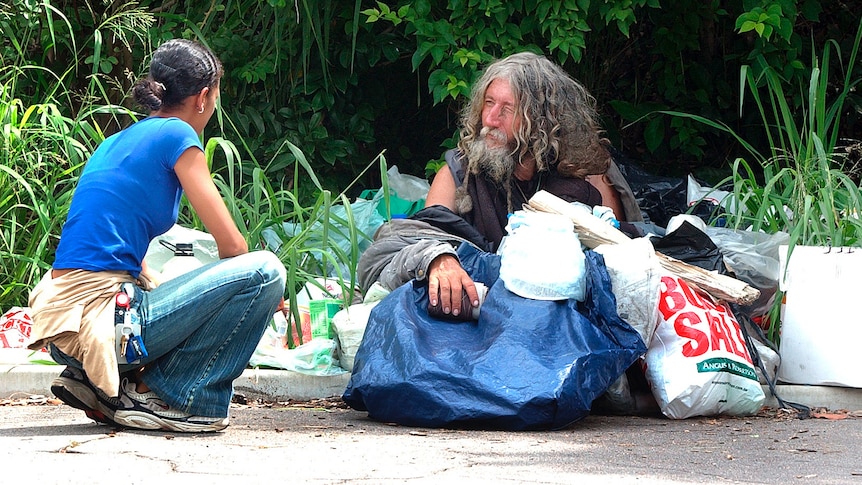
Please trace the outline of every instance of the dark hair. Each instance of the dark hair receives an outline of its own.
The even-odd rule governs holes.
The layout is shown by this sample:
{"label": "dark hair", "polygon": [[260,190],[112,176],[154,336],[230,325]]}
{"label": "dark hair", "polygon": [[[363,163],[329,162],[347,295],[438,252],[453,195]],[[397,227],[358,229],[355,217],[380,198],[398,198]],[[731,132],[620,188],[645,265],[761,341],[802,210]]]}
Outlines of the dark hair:
{"label": "dark hair", "polygon": [[152,111],[179,106],[187,97],[197,94],[205,87],[212,88],[218,84],[223,72],[221,63],[211,50],[197,42],[181,39],[174,39],[164,43],[153,53],[149,75],[136,83],[133,89],[133,95],[136,102]]}

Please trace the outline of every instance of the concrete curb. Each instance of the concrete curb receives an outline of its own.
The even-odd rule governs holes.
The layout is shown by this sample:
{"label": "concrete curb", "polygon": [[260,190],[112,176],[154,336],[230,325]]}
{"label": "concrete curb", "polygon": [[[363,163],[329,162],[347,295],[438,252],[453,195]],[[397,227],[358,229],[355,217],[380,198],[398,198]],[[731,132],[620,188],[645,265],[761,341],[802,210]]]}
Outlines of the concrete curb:
{"label": "concrete curb", "polygon": [[[862,389],[828,386],[778,384],[776,388],[776,393],[783,401],[793,403],[802,404],[812,408],[825,408],[832,410],[862,411]],[[762,386],[767,398],[765,406],[778,407],[777,399],[772,396],[768,386]]]}
{"label": "concrete curb", "polygon": [[[234,391],[253,399],[259,399],[285,401],[289,400],[304,401],[312,399],[341,396],[349,380],[350,372],[329,376],[313,376],[287,370],[255,369],[246,369],[241,376],[234,381]],[[32,395],[50,395],[50,385],[53,379],[57,377],[64,367],[57,365],[34,365],[30,364],[12,365],[0,365],[0,399],[20,398]]]}
{"label": "concrete curb", "polygon": [[258,369],[246,369],[241,376],[234,381],[234,389],[236,393],[241,393],[252,399],[261,399],[269,401],[305,401],[319,398],[340,397],[346,388],[351,374],[347,372],[329,376],[314,376],[286,370]]}
{"label": "concrete curb", "polygon": [[[270,401],[303,401],[341,396],[347,385],[350,377],[350,372],[329,376],[314,376],[286,370],[256,369],[246,369],[241,376],[234,381],[234,390],[252,399],[262,399]],[[780,384],[776,386],[776,393],[784,401],[806,405],[813,408],[826,408],[830,410],[839,410],[858,411],[862,410],[862,389],[841,387]],[[50,382],[62,371],[62,366],[21,364],[23,365],[0,365],[0,399],[20,398],[32,395],[50,395]],[[767,386],[763,386],[767,399],[765,406],[778,407],[777,400],[771,394]]]}

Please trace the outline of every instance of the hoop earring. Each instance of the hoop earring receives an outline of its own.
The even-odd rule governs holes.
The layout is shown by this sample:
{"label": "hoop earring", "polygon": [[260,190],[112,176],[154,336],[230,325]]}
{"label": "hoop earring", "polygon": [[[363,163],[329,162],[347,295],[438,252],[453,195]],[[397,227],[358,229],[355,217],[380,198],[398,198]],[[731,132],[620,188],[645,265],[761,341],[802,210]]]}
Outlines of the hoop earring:
{"label": "hoop earring", "polygon": [[201,106],[198,111],[198,113],[203,114],[204,112],[204,105],[201,105]]}

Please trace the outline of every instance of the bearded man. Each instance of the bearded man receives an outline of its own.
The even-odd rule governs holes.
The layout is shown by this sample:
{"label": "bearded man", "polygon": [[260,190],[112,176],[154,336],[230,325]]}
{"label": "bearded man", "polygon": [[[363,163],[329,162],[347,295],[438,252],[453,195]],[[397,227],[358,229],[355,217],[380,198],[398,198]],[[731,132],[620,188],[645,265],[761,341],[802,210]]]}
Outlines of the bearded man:
{"label": "bearded man", "polygon": [[470,101],[462,112],[459,148],[446,153],[447,169],[441,169],[435,177],[426,198],[425,208],[410,219],[393,221],[379,228],[371,247],[362,254],[358,269],[363,294],[376,280],[391,290],[412,279],[428,281],[429,307],[441,308],[443,314],[457,317],[469,309],[460,304],[465,295],[472,307],[479,307],[479,296],[474,282],[460,264],[455,251],[459,244],[470,243],[486,251],[495,251],[504,235],[508,214],[520,208],[540,189],[570,202],[580,202],[589,206],[604,205],[612,208],[619,220],[628,220],[624,212],[639,213],[632,197],[619,197],[631,192],[613,164],[597,120],[595,100],[582,85],[545,57],[524,51],[490,64],[473,88]]}

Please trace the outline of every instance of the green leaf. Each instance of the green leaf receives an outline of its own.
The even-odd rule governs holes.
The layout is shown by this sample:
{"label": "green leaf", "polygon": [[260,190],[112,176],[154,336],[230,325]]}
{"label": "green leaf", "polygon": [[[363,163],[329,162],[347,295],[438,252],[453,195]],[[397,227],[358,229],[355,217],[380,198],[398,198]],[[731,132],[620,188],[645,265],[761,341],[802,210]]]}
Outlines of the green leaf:
{"label": "green leaf", "polygon": [[766,11],[769,16],[776,20],[784,15],[783,14],[781,4],[775,3],[768,6]]}
{"label": "green leaf", "polygon": [[649,121],[644,131],[644,138],[648,150],[653,153],[657,150],[664,140],[665,132],[664,123],[663,119],[656,117]]}
{"label": "green leaf", "polygon": [[435,63],[440,64],[446,54],[446,48],[441,46],[434,46],[430,51],[431,56]]}
{"label": "green leaf", "polygon": [[372,23],[377,22],[380,18],[380,12],[376,9],[367,9],[360,12],[367,16],[366,23]]}
{"label": "green leaf", "polygon": [[742,22],[742,23],[738,28],[739,32],[742,33],[748,32],[757,28],[760,24],[757,23],[749,20],[747,20]]}

